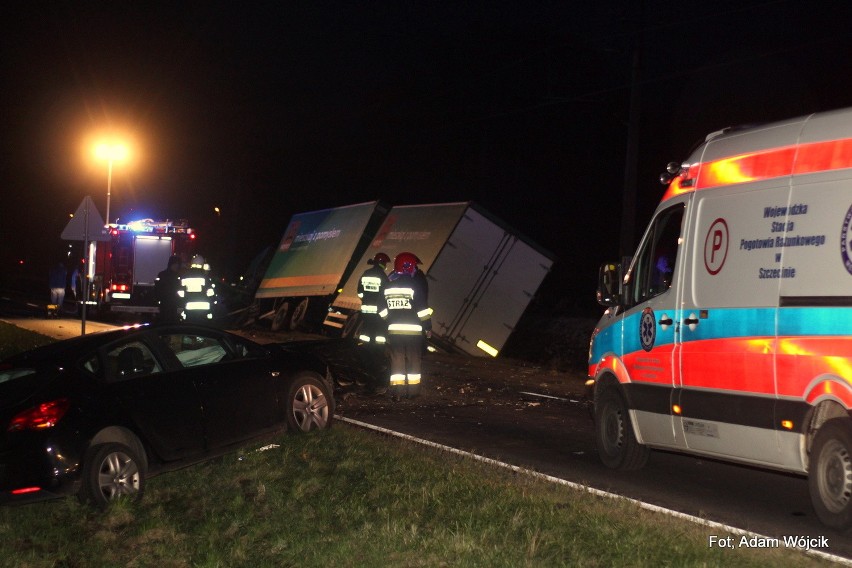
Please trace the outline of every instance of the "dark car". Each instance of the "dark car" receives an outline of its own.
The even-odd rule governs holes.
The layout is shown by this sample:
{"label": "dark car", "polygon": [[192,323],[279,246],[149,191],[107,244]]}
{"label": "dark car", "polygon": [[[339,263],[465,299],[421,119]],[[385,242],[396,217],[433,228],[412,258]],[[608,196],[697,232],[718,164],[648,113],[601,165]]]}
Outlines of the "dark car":
{"label": "dark car", "polygon": [[285,430],[303,432],[330,427],[334,415],[333,383],[323,359],[297,345],[276,344],[263,346],[233,334],[202,326],[180,324],[165,326],[149,326],[87,335],[50,344],[12,357],[0,363],[0,503],[38,500],[73,494],[101,508],[122,495],[140,499],[147,476],[220,455],[248,441]]}

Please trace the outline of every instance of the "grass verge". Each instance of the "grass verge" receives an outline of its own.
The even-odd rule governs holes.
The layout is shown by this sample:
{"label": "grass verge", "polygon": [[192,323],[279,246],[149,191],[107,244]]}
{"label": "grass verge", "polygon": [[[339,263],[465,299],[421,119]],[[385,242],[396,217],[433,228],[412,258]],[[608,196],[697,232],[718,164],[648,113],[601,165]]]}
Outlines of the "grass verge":
{"label": "grass verge", "polygon": [[13,355],[54,341],[53,339],[37,333],[14,326],[5,322],[0,321],[0,360]]}

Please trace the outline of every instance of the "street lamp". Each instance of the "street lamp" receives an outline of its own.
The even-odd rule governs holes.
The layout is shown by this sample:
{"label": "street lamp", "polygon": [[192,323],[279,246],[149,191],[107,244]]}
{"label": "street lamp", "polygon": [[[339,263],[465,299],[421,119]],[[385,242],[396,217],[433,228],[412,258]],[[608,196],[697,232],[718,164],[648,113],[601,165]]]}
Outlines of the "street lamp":
{"label": "street lamp", "polygon": [[105,222],[108,227],[110,221],[110,213],[111,183],[113,166],[114,162],[120,162],[126,160],[129,153],[126,145],[119,143],[99,143],[95,149],[95,154],[98,159],[107,161],[108,165],[108,175],[107,196]]}

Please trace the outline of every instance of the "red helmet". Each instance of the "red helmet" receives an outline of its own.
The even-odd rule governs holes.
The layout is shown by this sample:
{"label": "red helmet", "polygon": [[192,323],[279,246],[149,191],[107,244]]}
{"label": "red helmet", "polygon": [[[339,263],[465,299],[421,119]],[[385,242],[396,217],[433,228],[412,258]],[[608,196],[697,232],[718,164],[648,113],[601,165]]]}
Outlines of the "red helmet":
{"label": "red helmet", "polygon": [[402,252],[395,257],[394,264],[394,271],[398,273],[413,275],[417,269],[417,265],[422,263],[418,257],[412,253],[408,252]]}
{"label": "red helmet", "polygon": [[388,265],[391,261],[390,257],[386,254],[382,252],[378,252],[367,264],[376,265],[380,265],[383,267]]}

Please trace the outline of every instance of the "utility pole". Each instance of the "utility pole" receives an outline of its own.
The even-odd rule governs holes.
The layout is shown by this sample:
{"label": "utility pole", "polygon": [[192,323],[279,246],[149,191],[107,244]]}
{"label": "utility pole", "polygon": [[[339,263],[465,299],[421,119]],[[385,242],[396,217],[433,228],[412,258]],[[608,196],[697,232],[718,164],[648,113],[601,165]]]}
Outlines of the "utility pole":
{"label": "utility pole", "polygon": [[627,15],[633,26],[631,58],[630,94],[629,98],[626,158],[625,162],[621,228],[619,253],[622,259],[633,254],[635,246],[634,241],[636,209],[636,192],[638,173],[638,152],[641,108],[641,67],[642,61],[644,5],[644,0],[640,0],[629,3],[633,8]]}

